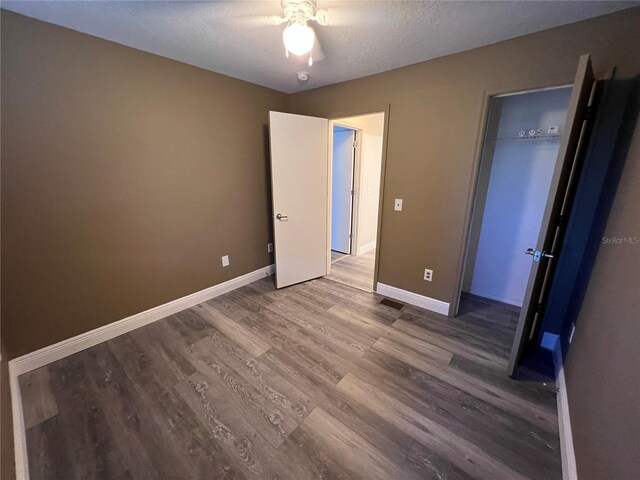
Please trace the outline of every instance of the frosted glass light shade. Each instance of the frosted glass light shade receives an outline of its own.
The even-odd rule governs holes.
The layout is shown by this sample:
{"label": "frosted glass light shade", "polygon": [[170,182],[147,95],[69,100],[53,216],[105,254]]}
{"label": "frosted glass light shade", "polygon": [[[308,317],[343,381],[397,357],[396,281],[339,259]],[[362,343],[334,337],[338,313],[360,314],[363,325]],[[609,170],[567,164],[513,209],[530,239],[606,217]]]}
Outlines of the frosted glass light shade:
{"label": "frosted glass light shade", "polygon": [[304,24],[298,23],[293,23],[286,27],[283,33],[283,39],[285,47],[288,51],[296,55],[303,55],[310,52],[315,42],[315,34],[312,28]]}

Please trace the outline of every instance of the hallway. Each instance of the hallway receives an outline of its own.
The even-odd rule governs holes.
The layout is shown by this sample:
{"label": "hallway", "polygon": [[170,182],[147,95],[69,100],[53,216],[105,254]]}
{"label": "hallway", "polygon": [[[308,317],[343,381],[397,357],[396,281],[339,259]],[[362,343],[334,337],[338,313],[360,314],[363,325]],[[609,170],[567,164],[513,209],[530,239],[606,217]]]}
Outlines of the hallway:
{"label": "hallway", "polygon": [[330,274],[325,277],[330,280],[362,290],[366,292],[373,292],[374,265],[375,261],[375,249],[364,254],[357,256],[345,255],[332,251],[332,264]]}

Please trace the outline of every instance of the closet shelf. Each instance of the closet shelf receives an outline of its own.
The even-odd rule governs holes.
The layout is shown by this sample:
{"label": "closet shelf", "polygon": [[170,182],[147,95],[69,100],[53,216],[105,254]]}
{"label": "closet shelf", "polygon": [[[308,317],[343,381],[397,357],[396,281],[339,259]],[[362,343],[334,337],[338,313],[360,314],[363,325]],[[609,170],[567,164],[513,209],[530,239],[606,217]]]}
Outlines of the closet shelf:
{"label": "closet shelf", "polygon": [[561,138],[561,134],[554,134],[548,135],[541,135],[529,136],[529,135],[521,137],[520,136],[514,137],[495,137],[490,140],[493,142],[503,142],[508,141],[524,143],[549,141],[553,141],[557,140]]}

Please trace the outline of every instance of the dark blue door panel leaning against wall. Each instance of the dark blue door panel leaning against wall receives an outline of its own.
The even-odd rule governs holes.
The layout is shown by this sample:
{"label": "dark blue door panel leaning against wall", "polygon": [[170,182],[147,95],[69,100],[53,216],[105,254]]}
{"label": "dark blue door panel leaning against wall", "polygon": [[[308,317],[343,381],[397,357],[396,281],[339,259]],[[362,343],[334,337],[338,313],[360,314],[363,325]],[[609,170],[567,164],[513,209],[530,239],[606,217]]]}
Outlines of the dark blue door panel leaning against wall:
{"label": "dark blue door panel leaning against wall", "polygon": [[600,96],[597,112],[585,157],[582,173],[577,186],[573,207],[570,213],[557,267],[544,313],[544,319],[540,330],[539,341],[545,332],[560,336],[562,351],[566,354],[572,327],[579,312],[596,254],[602,241],[602,234],[622,168],[621,163],[626,156],[630,135],[625,136],[621,129],[634,127],[638,115],[640,79],[617,80],[613,74],[610,79],[599,83]]}

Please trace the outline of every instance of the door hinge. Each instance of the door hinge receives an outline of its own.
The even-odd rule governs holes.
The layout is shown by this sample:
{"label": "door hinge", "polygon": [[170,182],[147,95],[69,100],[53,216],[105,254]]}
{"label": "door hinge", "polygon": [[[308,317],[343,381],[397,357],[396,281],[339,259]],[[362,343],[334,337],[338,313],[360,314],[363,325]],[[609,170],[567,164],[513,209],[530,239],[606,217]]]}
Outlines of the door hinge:
{"label": "door hinge", "polygon": [[585,120],[589,119],[592,114],[593,110],[593,105],[588,105],[585,110],[584,117]]}
{"label": "door hinge", "polygon": [[352,239],[352,235],[350,232],[349,237],[351,239]]}
{"label": "door hinge", "polygon": [[355,190],[351,190],[351,195],[355,195]]}
{"label": "door hinge", "polygon": [[353,148],[357,148],[357,141],[354,141],[353,144]]}

